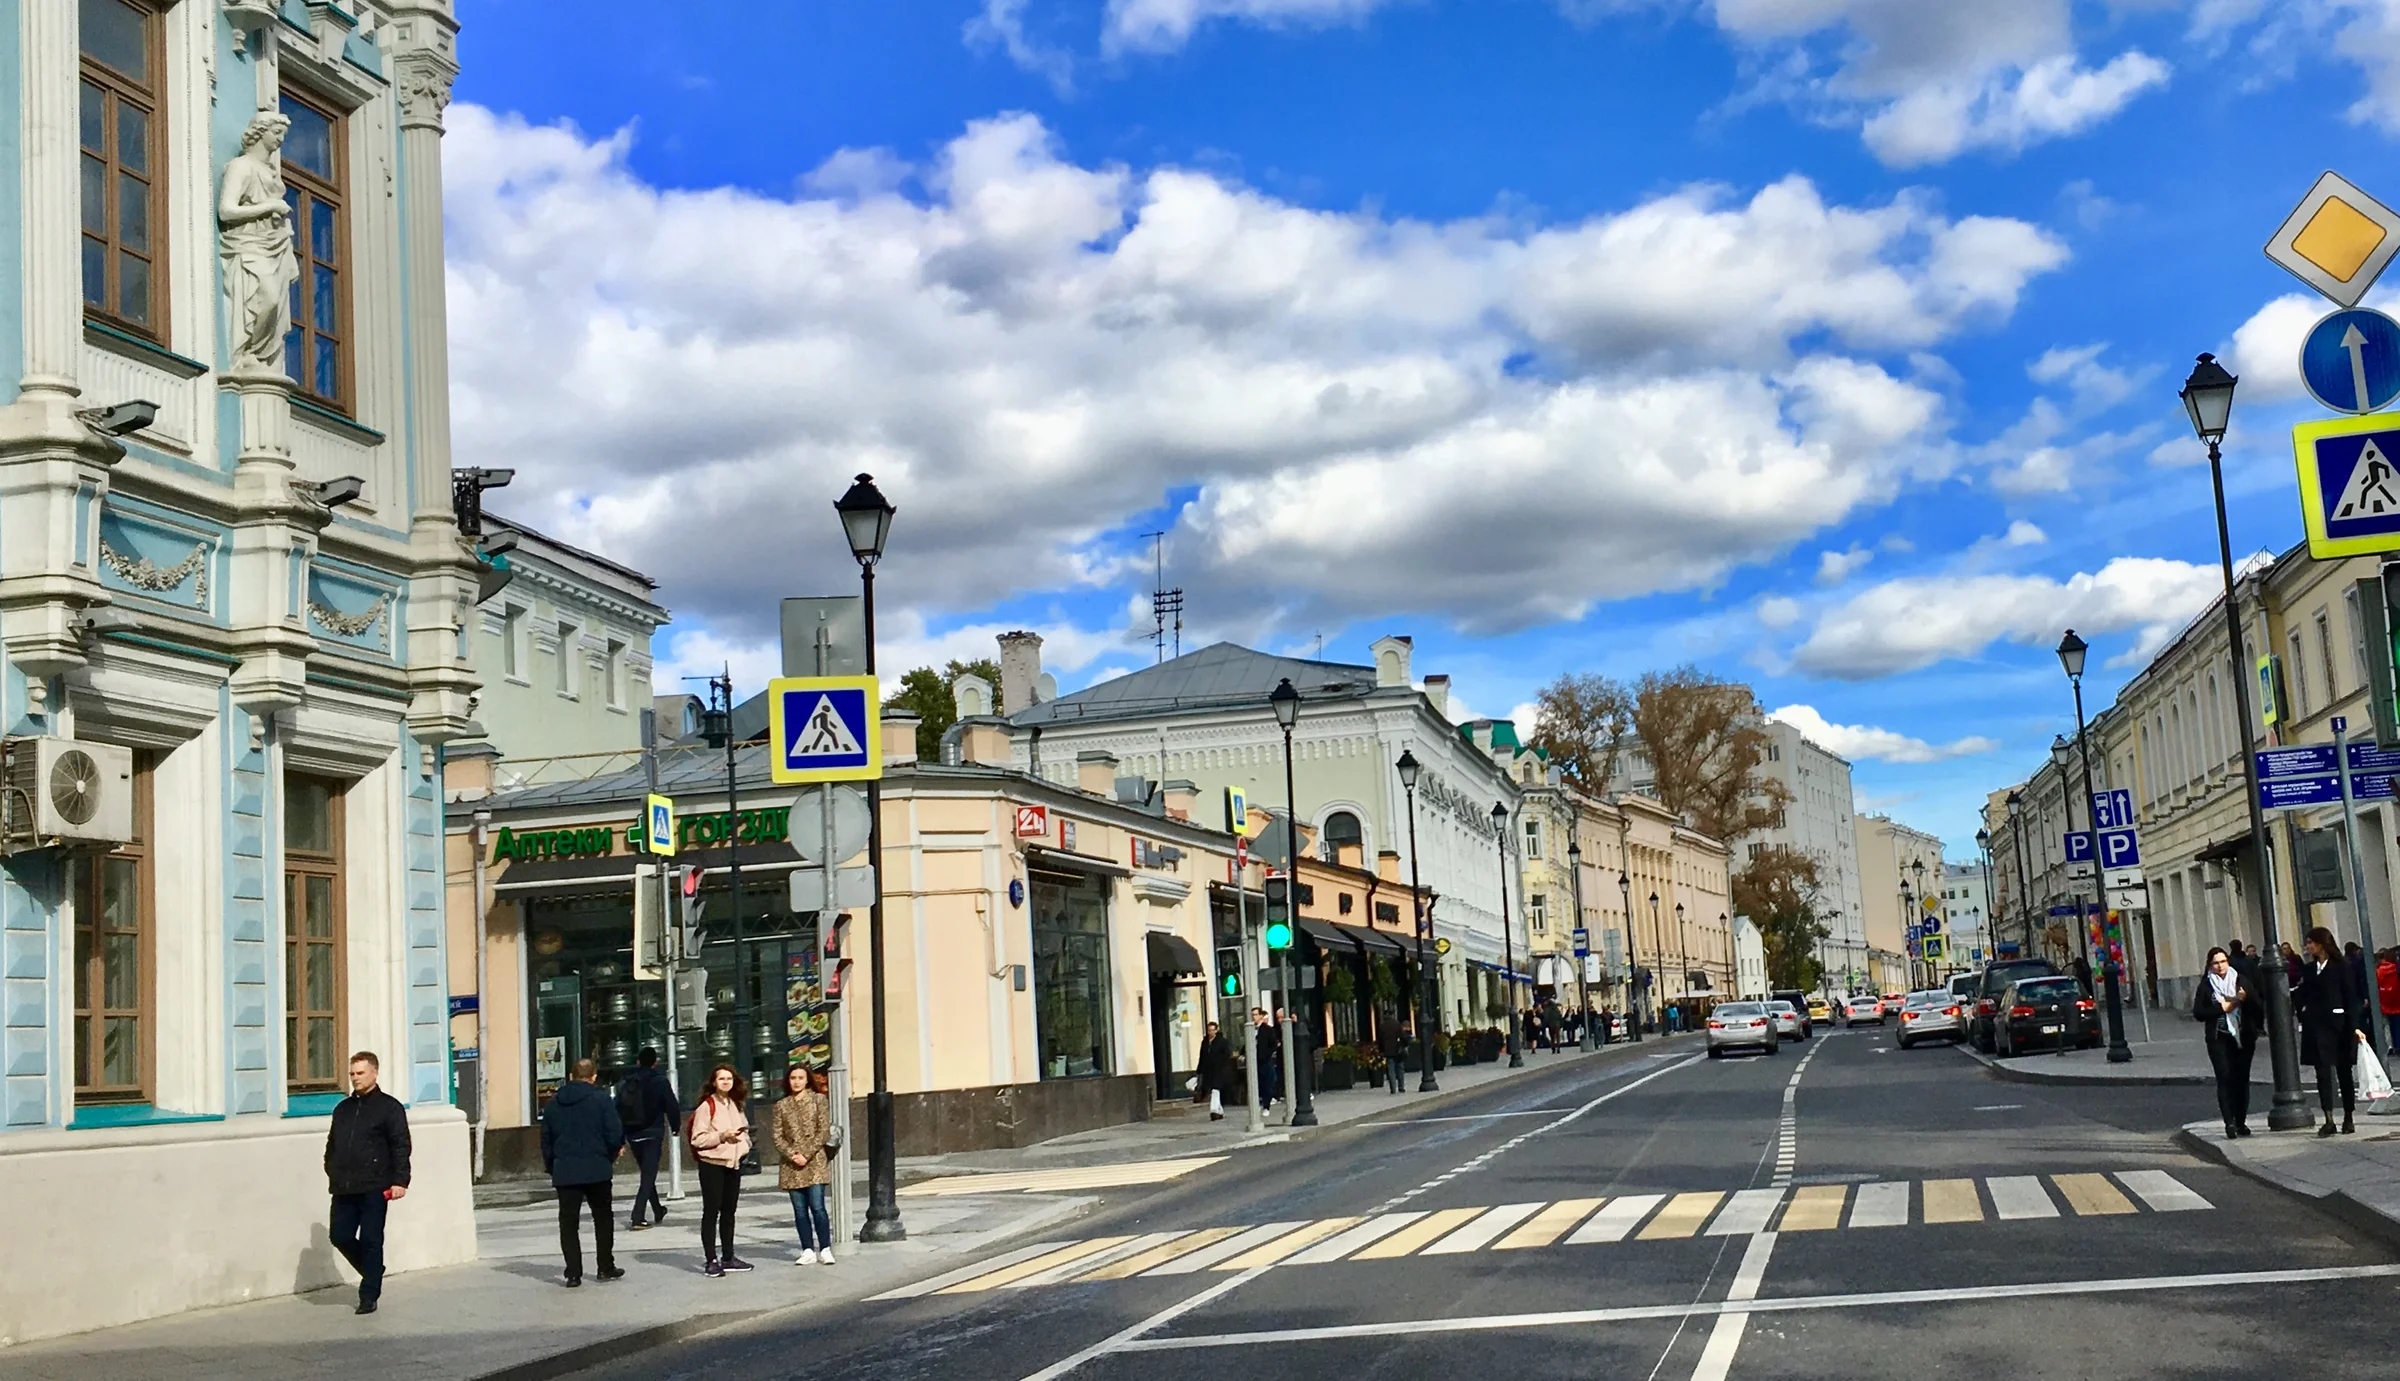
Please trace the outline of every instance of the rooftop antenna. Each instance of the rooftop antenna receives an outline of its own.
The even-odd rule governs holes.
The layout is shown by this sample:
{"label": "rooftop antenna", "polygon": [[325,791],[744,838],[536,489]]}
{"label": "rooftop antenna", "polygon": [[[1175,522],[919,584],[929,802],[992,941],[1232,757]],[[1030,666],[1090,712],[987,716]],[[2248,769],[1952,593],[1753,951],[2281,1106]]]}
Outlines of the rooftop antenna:
{"label": "rooftop antenna", "polygon": [[1163,662],[1167,656],[1169,619],[1172,614],[1172,622],[1174,655],[1180,657],[1180,639],[1185,592],[1180,588],[1166,589],[1163,585],[1163,530],[1142,535],[1152,537],[1154,545],[1154,586],[1151,596],[1154,618],[1154,644],[1158,661]]}
{"label": "rooftop antenna", "polygon": [[1315,636],[1315,660],[1322,661],[1324,649],[1324,636],[1320,630]]}

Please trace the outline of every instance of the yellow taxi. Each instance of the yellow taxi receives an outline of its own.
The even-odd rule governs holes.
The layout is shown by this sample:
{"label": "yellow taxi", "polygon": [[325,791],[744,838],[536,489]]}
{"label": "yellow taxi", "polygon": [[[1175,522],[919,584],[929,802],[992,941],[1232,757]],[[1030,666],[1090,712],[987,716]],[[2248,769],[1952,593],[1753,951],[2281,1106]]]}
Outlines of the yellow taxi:
{"label": "yellow taxi", "polygon": [[1832,1009],[1822,996],[1811,996],[1808,1000],[1808,1014],[1812,1024],[1830,1024]]}

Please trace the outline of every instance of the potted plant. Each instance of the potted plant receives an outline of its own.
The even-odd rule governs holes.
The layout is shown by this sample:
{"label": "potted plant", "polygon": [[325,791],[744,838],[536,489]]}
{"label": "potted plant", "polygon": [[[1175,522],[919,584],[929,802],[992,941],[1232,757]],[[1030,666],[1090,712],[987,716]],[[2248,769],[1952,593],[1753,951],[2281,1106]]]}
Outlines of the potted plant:
{"label": "potted plant", "polygon": [[1346,1091],[1354,1086],[1357,1056],[1355,1048],[1348,1045],[1332,1045],[1321,1052],[1317,1078],[1317,1088],[1321,1091]]}

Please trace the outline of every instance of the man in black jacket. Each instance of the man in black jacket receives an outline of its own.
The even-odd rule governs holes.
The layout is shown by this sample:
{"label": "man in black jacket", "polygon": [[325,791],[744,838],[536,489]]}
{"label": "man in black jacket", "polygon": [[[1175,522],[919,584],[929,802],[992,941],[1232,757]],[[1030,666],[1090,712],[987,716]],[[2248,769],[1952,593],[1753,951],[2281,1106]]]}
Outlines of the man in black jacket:
{"label": "man in black jacket", "polygon": [[678,1095],[664,1073],[657,1068],[658,1052],[646,1046],[637,1055],[637,1068],[620,1081],[617,1092],[617,1108],[627,1142],[637,1160],[639,1178],[628,1229],[639,1231],[651,1225],[645,1219],[646,1204],[654,1220],[662,1223],[667,1215],[657,1189],[657,1177],[663,1151],[676,1127],[682,1125]]}
{"label": "man in black jacket", "polygon": [[356,1314],[370,1314],[377,1310],[384,1272],[384,1236],[389,1203],[405,1196],[410,1179],[411,1138],[404,1105],[378,1087],[379,1061],[375,1053],[362,1051],[352,1056],[348,1072],[353,1092],[334,1109],[323,1159],[331,1198],[330,1236],[335,1247],[361,1276]]}
{"label": "man in black jacket", "polygon": [[612,1166],[625,1145],[624,1129],[613,1101],[597,1088],[597,1065],[586,1057],[575,1062],[572,1078],[560,1087],[543,1113],[541,1139],[543,1158],[557,1194],[565,1283],[570,1289],[582,1284],[580,1220],[584,1205],[589,1204],[594,1219],[598,1277],[605,1281],[623,1277],[613,1258]]}

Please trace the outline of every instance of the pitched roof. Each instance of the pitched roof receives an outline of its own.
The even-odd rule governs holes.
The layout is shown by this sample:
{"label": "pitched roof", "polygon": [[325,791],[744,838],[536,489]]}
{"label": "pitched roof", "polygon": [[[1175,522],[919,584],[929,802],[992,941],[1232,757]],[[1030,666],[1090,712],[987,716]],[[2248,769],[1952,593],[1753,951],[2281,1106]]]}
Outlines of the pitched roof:
{"label": "pitched roof", "polygon": [[1164,662],[1021,711],[1009,718],[1014,725],[1031,725],[1133,717],[1192,710],[1263,706],[1279,681],[1289,678],[1307,700],[1360,697],[1377,689],[1374,667],[1277,656],[1224,641]]}

